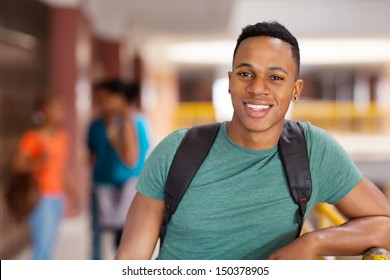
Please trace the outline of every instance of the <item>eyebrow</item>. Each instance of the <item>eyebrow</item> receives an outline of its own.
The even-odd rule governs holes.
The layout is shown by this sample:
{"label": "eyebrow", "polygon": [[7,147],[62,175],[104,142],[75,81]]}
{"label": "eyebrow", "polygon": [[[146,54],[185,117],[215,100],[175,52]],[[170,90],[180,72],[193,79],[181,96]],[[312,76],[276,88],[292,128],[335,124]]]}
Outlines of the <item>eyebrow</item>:
{"label": "eyebrow", "polygon": [[[280,71],[286,73],[284,74],[289,74],[288,71],[281,67],[277,66],[271,66],[266,68],[267,71]],[[242,67],[254,68],[253,65],[252,65],[248,63],[241,63],[235,67],[234,68],[236,69]]]}
{"label": "eyebrow", "polygon": [[247,63],[240,63],[240,64],[233,68],[236,68],[234,69],[242,67],[254,68],[251,64]]}

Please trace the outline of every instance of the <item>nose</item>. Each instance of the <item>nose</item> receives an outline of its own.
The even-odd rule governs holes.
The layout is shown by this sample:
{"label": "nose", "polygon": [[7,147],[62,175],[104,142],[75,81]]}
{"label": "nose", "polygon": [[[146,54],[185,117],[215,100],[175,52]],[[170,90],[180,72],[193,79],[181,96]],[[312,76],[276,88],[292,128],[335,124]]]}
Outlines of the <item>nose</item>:
{"label": "nose", "polygon": [[268,85],[266,80],[259,77],[254,78],[249,84],[247,88],[247,90],[250,94],[257,95],[266,95],[270,94],[270,89]]}

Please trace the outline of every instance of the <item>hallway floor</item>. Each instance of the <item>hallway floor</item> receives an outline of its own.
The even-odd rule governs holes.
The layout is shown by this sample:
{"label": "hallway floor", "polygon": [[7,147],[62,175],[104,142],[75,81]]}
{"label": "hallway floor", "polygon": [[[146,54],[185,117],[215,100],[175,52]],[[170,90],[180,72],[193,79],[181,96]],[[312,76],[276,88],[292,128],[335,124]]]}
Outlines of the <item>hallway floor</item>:
{"label": "hallway floor", "polygon": [[[54,259],[59,260],[88,260],[91,256],[91,233],[89,215],[83,214],[77,217],[64,219],[61,224],[57,244],[54,255]],[[103,233],[102,240],[103,259],[107,260],[111,260],[115,257],[114,242],[114,236],[111,232],[107,231]],[[31,246],[28,246],[17,255],[14,259],[21,260],[28,260],[31,256]]]}

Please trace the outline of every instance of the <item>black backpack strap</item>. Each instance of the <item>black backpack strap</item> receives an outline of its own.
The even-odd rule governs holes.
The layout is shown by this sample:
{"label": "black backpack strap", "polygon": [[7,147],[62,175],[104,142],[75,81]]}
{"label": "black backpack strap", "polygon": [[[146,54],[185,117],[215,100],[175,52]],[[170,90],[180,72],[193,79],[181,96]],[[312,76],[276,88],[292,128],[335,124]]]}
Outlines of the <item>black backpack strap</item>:
{"label": "black backpack strap", "polygon": [[291,121],[285,120],[282,134],[278,144],[279,151],[284,168],[292,198],[298,206],[297,215],[297,220],[299,227],[297,234],[297,238],[300,235],[304,221],[304,217],[306,210],[306,205],[310,198],[312,189],[312,183],[309,165],[309,162],[306,143],[303,129],[299,123]]}
{"label": "black backpack strap", "polygon": [[176,152],[167,177],[164,196],[166,205],[163,222],[160,234],[160,247],[163,243],[168,222],[170,221],[171,217],[175,212],[181,200],[198,170],[209,152],[218,133],[220,127],[220,123],[214,123],[216,124],[211,124],[193,127],[187,132]]}

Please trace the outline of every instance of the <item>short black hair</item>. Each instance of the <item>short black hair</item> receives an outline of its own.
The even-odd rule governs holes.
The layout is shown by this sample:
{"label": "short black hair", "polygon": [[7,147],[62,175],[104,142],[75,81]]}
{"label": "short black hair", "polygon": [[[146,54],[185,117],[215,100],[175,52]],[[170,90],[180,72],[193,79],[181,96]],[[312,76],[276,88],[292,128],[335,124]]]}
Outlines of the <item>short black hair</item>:
{"label": "short black hair", "polygon": [[238,48],[242,41],[248,38],[261,36],[265,36],[279,39],[291,45],[292,55],[296,63],[297,69],[297,77],[300,69],[300,54],[298,42],[297,40],[287,28],[281,24],[275,21],[268,22],[260,22],[253,25],[249,25],[243,28],[242,31],[237,40],[236,46],[234,50],[233,59]]}
{"label": "short black hair", "polygon": [[111,94],[115,94],[125,96],[127,88],[126,89],[126,85],[122,80],[118,79],[106,79],[108,80],[103,80],[96,83],[93,88],[94,88],[94,91],[104,90],[110,93]]}
{"label": "short black hair", "polygon": [[139,82],[135,81],[133,81],[127,84],[126,96],[127,100],[129,103],[138,102],[139,97],[140,99],[140,94],[141,88]]}
{"label": "short black hair", "polygon": [[93,86],[94,91],[105,90],[109,94],[117,95],[121,96],[125,99],[127,103],[132,103],[136,102],[139,98],[140,94],[140,86],[138,82],[134,81],[128,83],[120,79],[109,79],[105,80],[102,80],[97,83]]}

